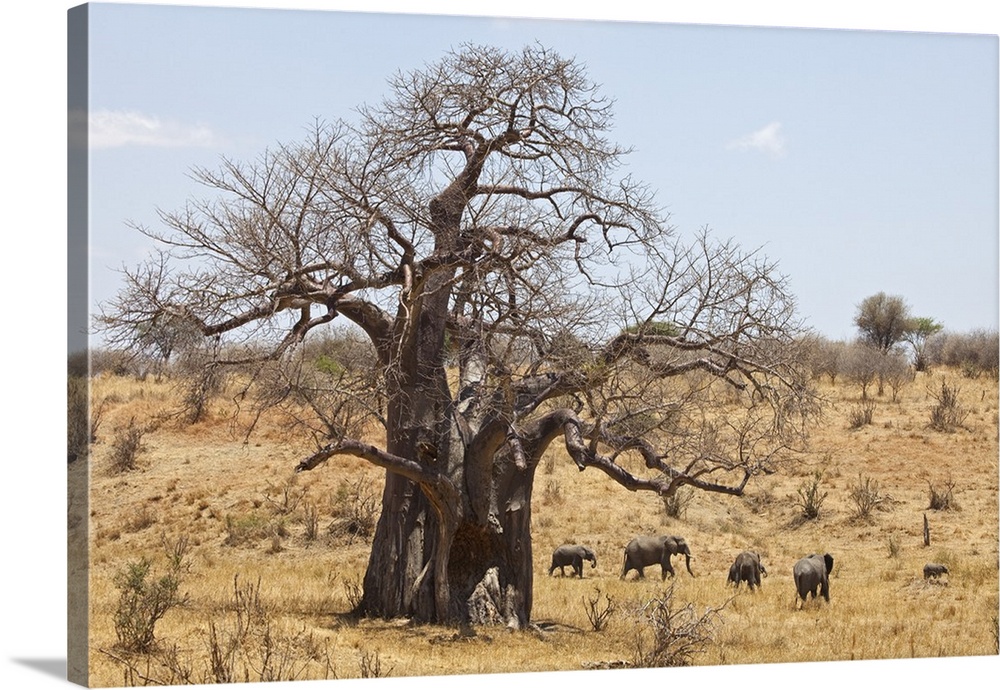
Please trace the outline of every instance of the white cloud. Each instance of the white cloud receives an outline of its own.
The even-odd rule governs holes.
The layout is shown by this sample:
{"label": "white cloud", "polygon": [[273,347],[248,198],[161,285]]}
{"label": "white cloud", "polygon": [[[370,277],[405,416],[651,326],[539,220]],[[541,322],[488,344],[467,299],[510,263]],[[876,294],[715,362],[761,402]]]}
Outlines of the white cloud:
{"label": "white cloud", "polygon": [[774,157],[780,157],[784,155],[786,150],[785,141],[782,131],[782,126],[780,122],[772,122],[764,127],[729,144],[728,148],[732,149],[758,151]]}
{"label": "white cloud", "polygon": [[82,142],[81,134],[85,131],[87,135],[87,142],[91,150],[132,146],[155,147],[201,147],[217,145],[217,135],[205,125],[192,125],[165,120],[133,111],[96,110],[89,113],[89,117],[82,112],[72,113],[70,117],[70,142]]}

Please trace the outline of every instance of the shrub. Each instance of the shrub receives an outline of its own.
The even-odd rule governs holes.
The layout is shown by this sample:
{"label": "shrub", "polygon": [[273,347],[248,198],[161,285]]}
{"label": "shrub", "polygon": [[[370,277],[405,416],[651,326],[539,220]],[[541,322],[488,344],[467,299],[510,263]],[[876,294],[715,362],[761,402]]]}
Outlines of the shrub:
{"label": "shrub", "polygon": [[352,482],[345,480],[340,483],[332,499],[332,511],[333,519],[328,530],[330,534],[336,537],[346,536],[350,542],[356,537],[366,539],[373,535],[381,508],[379,495],[371,479],[366,476],[362,476]]}
{"label": "shrub", "polygon": [[208,415],[210,403],[214,397],[223,390],[225,379],[222,368],[206,364],[197,369],[195,373],[185,380],[182,395],[182,412],[187,421],[192,424],[205,420]]}
{"label": "shrub", "polygon": [[682,487],[672,493],[663,497],[664,510],[667,517],[681,519],[686,512],[688,505],[694,497],[693,492]]}
{"label": "shrub", "polygon": [[319,511],[313,503],[307,502],[303,508],[303,520],[305,527],[305,539],[310,542],[315,541],[319,535]]}
{"label": "shrub", "polygon": [[968,412],[959,402],[960,389],[956,387],[949,387],[947,382],[943,380],[939,391],[930,391],[930,395],[938,402],[932,409],[930,419],[930,426],[937,431],[952,432],[963,425]]}
{"label": "shrub", "polygon": [[820,513],[820,509],[827,495],[826,491],[820,492],[820,485],[822,477],[820,472],[815,472],[811,480],[806,482],[797,489],[797,504],[800,509],[803,518],[809,520],[818,518]]}
{"label": "shrub", "polygon": [[674,667],[691,665],[694,656],[705,651],[706,647],[714,641],[715,630],[722,607],[706,609],[705,613],[698,616],[692,603],[678,607],[674,595],[674,584],[672,583],[662,595],[654,597],[639,607],[636,612],[640,625],[636,633],[633,665],[637,667]]}
{"label": "shrub", "polygon": [[876,403],[871,400],[865,400],[850,411],[849,416],[849,429],[856,430],[868,425],[872,425],[874,413],[877,407]]}
{"label": "shrub", "polygon": [[891,498],[882,493],[878,481],[868,477],[862,477],[859,473],[858,483],[852,486],[849,493],[849,497],[855,506],[855,518],[862,520],[870,520],[873,510],[887,510],[891,503]]}
{"label": "shrub", "polygon": [[543,492],[542,501],[544,505],[561,504],[564,500],[559,483],[557,481],[551,480],[546,483]]}
{"label": "shrub", "polygon": [[142,440],[149,429],[137,423],[133,416],[126,425],[117,429],[112,440],[110,456],[111,469],[115,473],[121,473],[136,470],[138,456],[147,449]]}
{"label": "shrub", "polygon": [[[591,624],[594,631],[599,632],[605,628],[609,619],[618,606],[610,595],[601,591],[600,588],[595,587],[595,596],[591,598],[583,598],[587,617]],[[605,603],[601,603],[601,597],[602,593],[604,594]]]}
{"label": "shrub", "polygon": [[255,513],[248,513],[239,515],[226,515],[225,524],[227,535],[223,543],[227,546],[240,546],[249,542],[254,542],[274,534],[275,529],[271,521]]}
{"label": "shrub", "polygon": [[945,481],[943,485],[935,485],[929,482],[929,509],[938,510],[959,510],[958,504],[953,495],[955,482],[950,478]]}
{"label": "shrub", "polygon": [[775,497],[773,491],[769,488],[764,488],[757,493],[744,495],[745,503],[752,512],[759,515],[763,513],[771,507],[775,501]]}
{"label": "shrub", "polygon": [[900,546],[898,538],[894,534],[890,534],[887,539],[888,558],[898,558],[900,553]]}
{"label": "shrub", "polygon": [[114,627],[121,649],[133,652],[149,652],[153,646],[155,625],[171,608],[184,603],[187,599],[177,596],[180,583],[177,571],[173,569],[167,574],[156,579],[150,577],[151,562],[144,558],[136,562],[129,562],[115,575],[114,582],[119,591],[119,601],[113,616]]}
{"label": "shrub", "polygon": [[263,493],[263,498],[272,508],[277,515],[289,515],[295,511],[307,492],[306,488],[296,488],[296,476],[292,475],[280,486],[274,486],[269,483],[268,487]]}
{"label": "shrub", "polygon": [[985,373],[995,378],[1000,372],[1000,334],[996,331],[974,330],[965,334],[941,333],[928,341],[928,358],[933,364],[958,368],[967,378],[977,378]]}
{"label": "shrub", "polygon": [[362,649],[359,653],[359,667],[361,678],[379,678],[391,675],[392,667],[383,668],[381,656],[379,651],[370,652]]}

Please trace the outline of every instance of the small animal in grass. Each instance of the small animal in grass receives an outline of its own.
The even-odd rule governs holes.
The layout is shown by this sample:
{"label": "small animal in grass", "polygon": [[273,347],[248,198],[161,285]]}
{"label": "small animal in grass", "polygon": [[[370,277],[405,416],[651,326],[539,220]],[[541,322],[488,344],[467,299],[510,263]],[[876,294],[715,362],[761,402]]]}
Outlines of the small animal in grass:
{"label": "small animal in grass", "polygon": [[923,568],[923,576],[925,580],[938,579],[943,575],[950,574],[948,569],[944,564],[928,563]]}

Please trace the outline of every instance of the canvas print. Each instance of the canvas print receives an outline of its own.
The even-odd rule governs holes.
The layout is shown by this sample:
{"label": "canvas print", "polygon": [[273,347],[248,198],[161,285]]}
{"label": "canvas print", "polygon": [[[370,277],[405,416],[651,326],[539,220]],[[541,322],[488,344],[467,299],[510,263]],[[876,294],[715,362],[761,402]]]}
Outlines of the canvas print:
{"label": "canvas print", "polygon": [[90,3],[69,11],[70,309],[69,398],[69,677],[93,687],[443,676],[566,671],[981,656],[998,654],[997,36]]}

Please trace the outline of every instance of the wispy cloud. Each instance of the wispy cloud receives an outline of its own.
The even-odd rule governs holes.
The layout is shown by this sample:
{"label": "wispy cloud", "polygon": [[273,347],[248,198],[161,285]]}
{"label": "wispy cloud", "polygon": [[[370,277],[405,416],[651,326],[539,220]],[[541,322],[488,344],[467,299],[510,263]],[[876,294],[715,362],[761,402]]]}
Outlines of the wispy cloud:
{"label": "wispy cloud", "polygon": [[89,113],[77,112],[70,115],[70,142],[80,144],[86,141],[91,150],[115,148],[130,146],[153,147],[202,147],[218,145],[218,135],[205,125],[183,123],[166,120],[134,111],[97,110]]}
{"label": "wispy cloud", "polygon": [[728,149],[757,151],[776,158],[784,156],[786,151],[785,139],[782,133],[782,126],[780,122],[773,122],[760,129],[730,143]]}

